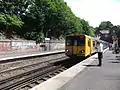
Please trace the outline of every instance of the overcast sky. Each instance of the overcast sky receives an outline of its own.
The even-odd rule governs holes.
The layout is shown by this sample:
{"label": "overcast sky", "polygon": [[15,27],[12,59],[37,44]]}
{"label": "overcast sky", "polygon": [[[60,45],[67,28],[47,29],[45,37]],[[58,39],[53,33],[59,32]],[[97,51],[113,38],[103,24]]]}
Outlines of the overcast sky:
{"label": "overcast sky", "polygon": [[99,25],[101,22],[102,21],[110,21],[115,25],[120,25],[120,0],[63,0],[67,2],[67,4],[72,10],[75,15],[83,19],[84,19],[89,22],[90,25],[94,27],[99,26]]}

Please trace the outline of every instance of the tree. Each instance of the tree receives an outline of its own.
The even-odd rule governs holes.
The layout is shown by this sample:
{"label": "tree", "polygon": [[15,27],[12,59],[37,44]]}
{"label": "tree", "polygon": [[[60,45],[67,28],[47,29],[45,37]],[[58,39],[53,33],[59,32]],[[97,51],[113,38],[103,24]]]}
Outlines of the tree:
{"label": "tree", "polygon": [[90,31],[89,35],[93,37],[95,37],[95,29],[92,27],[90,27]]}
{"label": "tree", "polygon": [[115,31],[115,35],[119,38],[120,38],[120,25],[116,25],[118,26],[113,26],[112,31]]}
{"label": "tree", "polygon": [[39,41],[43,40],[44,37],[47,37],[52,38],[50,37],[56,38],[63,37],[67,34],[78,33],[76,34],[81,34],[81,33],[89,35],[91,33],[89,27],[89,23],[86,21],[79,18],[75,16],[71,10],[64,1],[65,0],[35,0],[34,4],[31,5],[28,9],[24,15],[22,15],[22,19],[24,22],[25,23],[23,28],[19,31],[17,33],[28,39],[30,39],[34,40]]}
{"label": "tree", "polygon": [[[29,32],[32,33],[30,32],[39,33],[37,34],[43,33],[45,37],[51,36],[57,38],[59,38],[62,34],[63,36],[67,33],[79,33],[81,24],[80,23],[80,19],[79,19],[73,14],[71,10],[66,4],[63,0],[58,1],[54,0],[36,0],[35,4],[33,5],[29,8],[29,13],[28,11],[25,15],[25,19],[24,20],[26,25],[24,26],[27,27],[26,31],[27,33],[27,38],[31,38],[29,37],[28,32]],[[33,34],[31,35],[30,36],[34,36],[32,38],[35,36],[36,38],[36,34],[31,33]]]}
{"label": "tree", "polygon": [[105,21],[101,22],[101,23],[97,29],[98,31],[101,30],[108,30],[112,29],[113,25],[110,21]]}
{"label": "tree", "polygon": [[82,26],[82,27],[83,32],[81,33],[88,35],[90,35],[90,27],[88,22],[83,19],[81,20]]}
{"label": "tree", "polygon": [[98,28],[97,26],[96,28],[95,31],[96,29],[95,34],[100,34],[98,33],[102,30],[109,30],[109,32],[113,32],[111,31],[114,25],[109,21],[105,21],[101,22],[101,23]]}

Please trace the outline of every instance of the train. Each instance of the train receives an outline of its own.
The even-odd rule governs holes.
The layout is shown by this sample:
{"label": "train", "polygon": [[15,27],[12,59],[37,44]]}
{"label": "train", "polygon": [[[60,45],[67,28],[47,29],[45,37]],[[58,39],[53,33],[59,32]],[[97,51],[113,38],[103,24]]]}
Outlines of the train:
{"label": "train", "polygon": [[99,42],[103,44],[103,49],[106,49],[109,45],[109,43],[105,41],[100,40],[90,36],[82,34],[68,34],[70,35],[66,35],[65,42],[65,54],[70,57],[72,58],[77,57],[86,57],[91,55],[95,53],[96,53],[97,42]]}

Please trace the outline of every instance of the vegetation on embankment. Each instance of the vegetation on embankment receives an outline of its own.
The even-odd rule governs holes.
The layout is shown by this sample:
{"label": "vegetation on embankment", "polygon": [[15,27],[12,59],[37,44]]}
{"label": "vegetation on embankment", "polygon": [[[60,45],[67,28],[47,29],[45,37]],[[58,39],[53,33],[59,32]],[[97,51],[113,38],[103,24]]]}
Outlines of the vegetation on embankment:
{"label": "vegetation on embankment", "polygon": [[[80,34],[86,34],[92,36],[96,35],[95,34],[95,30],[99,30],[102,27],[107,28],[112,25],[107,22],[103,23],[101,23],[101,25],[95,29],[92,26],[91,27],[87,21],[78,17],[76,17],[69,7],[68,7],[66,2],[63,1],[65,0],[16,0],[0,0],[0,32],[4,34],[7,38],[11,39],[14,38],[14,35],[18,35],[20,38],[24,38],[30,40],[34,40],[38,42],[42,41],[45,37],[48,37],[54,39],[58,39],[65,38],[63,37],[67,34],[75,33]],[[106,23],[108,24],[105,24]]]}

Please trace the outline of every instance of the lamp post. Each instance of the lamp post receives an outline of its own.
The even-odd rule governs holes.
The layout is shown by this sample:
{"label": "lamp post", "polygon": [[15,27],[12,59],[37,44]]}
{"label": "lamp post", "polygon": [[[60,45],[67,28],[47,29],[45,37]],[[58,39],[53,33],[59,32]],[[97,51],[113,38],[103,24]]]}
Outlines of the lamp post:
{"label": "lamp post", "polygon": [[51,49],[50,45],[51,39],[51,35],[50,37],[51,30],[50,29],[46,32],[46,36],[45,41],[46,45],[45,45],[47,49],[45,49],[50,51]]}
{"label": "lamp post", "polygon": [[51,49],[51,29],[49,29],[49,40],[50,38],[49,43],[49,52]]}

